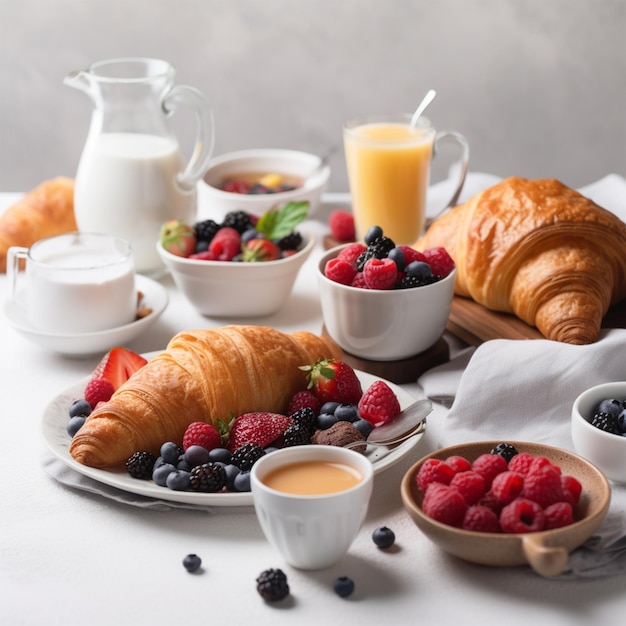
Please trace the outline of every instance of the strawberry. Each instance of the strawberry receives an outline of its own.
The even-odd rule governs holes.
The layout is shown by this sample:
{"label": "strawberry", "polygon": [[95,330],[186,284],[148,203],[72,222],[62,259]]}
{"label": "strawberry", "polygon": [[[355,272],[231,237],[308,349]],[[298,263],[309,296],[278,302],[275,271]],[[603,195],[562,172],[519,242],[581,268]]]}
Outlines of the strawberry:
{"label": "strawberry", "polygon": [[112,383],[108,380],[103,378],[92,378],[86,385],[84,393],[84,397],[91,407],[96,407],[101,402],[108,402],[115,390]]}
{"label": "strawberry", "polygon": [[160,239],[162,247],[172,254],[183,257],[187,257],[195,251],[196,241],[195,231],[193,227],[185,224],[183,220],[170,220],[162,225],[160,232]]}
{"label": "strawberry", "polygon": [[252,412],[243,414],[234,419],[230,427],[230,432],[227,446],[230,451],[234,451],[243,445],[249,443],[258,445],[262,448],[264,448],[281,436],[285,431],[293,422],[291,418],[282,414],[263,412]]}
{"label": "strawberry", "polygon": [[243,251],[243,262],[249,262],[270,261],[275,260],[281,257],[281,250],[278,245],[268,239],[254,238],[246,242]]}
{"label": "strawberry", "polygon": [[361,384],[353,368],[345,362],[332,359],[321,359],[311,366],[301,366],[302,370],[308,372],[308,388],[312,390],[322,404],[330,401],[357,405],[363,394]]}
{"label": "strawberry", "polygon": [[120,347],[114,347],[106,354],[97,366],[92,374],[92,378],[104,378],[110,381],[116,391],[124,382],[129,379],[131,375],[137,371],[147,363],[146,359],[140,355],[126,348]]}
{"label": "strawberry", "polygon": [[399,414],[401,410],[399,402],[396,395],[386,382],[379,380],[371,384],[362,396],[358,404],[358,411],[360,416],[371,423],[375,426],[389,422]]}

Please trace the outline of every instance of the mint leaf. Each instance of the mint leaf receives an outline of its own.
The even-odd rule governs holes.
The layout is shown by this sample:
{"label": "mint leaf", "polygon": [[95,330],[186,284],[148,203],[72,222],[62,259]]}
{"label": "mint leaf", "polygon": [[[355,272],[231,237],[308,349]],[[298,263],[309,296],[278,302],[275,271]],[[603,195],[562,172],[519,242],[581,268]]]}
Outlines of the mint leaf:
{"label": "mint leaf", "polygon": [[263,234],[269,239],[279,239],[288,235],[307,217],[310,204],[308,200],[299,202],[290,202],[280,207],[271,209],[260,217],[256,225],[257,231]]}

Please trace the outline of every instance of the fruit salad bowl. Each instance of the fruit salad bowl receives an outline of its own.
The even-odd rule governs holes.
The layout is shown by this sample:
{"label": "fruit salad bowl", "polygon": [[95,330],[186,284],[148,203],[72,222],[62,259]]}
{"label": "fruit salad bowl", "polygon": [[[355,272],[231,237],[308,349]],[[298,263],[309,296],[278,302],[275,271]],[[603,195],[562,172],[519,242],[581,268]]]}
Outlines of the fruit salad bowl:
{"label": "fruit salad bowl", "polygon": [[200,314],[210,317],[260,317],[273,314],[284,305],[292,290],[300,269],[311,253],[315,244],[315,238],[304,234],[301,248],[293,255],[272,261],[252,262],[212,261],[177,256],[165,250],[160,242],[156,244],[159,255],[170,272],[177,287]]}
{"label": "fruit salad bowl", "polygon": [[[322,163],[321,157],[301,151],[276,149],[253,149],[226,153],[213,159],[204,178],[206,186],[203,190],[207,198],[207,207],[211,218],[219,221],[230,211],[243,210],[254,214],[261,215],[275,205],[295,201],[309,201],[310,207],[309,214],[313,214],[320,204],[322,195],[328,184],[330,176],[330,167]],[[269,180],[266,185],[259,184]]]}
{"label": "fruit salad bowl", "polygon": [[606,383],[594,386],[581,393],[574,401],[571,418],[571,434],[577,453],[600,468],[610,480],[620,483],[626,483],[626,434],[625,430],[626,410],[626,381]]}
{"label": "fruit salad bowl", "polygon": [[460,456],[472,462],[482,455],[491,451],[500,441],[486,441],[456,445],[438,450],[424,457],[413,465],[404,475],[401,485],[401,495],[405,509],[420,531],[443,550],[461,559],[478,564],[496,567],[530,565],[535,572],[543,576],[556,576],[565,570],[570,551],[581,545],[593,534],[603,521],[610,503],[611,491],[608,481],[600,470],[584,459],[571,452],[550,446],[526,442],[509,442],[520,453],[544,457],[561,469],[561,473],[575,478],[583,487],[573,513],[573,523],[557,528],[533,532],[484,532],[476,530],[467,530],[438,521],[427,515],[423,510],[424,492],[417,484],[417,476],[423,465],[431,459],[446,460],[453,456]]}

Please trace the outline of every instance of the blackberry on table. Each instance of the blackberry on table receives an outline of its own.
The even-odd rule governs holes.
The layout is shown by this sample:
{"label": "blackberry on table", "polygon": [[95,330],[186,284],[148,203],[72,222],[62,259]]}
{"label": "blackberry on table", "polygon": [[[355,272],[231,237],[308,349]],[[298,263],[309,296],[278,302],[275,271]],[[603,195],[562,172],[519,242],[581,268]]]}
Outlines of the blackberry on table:
{"label": "blackberry on table", "polygon": [[599,429],[612,434],[621,434],[618,424],[617,418],[612,414],[605,412],[597,412],[593,417],[591,421],[591,425]]}
{"label": "blackberry on table", "polygon": [[502,456],[508,463],[514,456],[518,454],[517,450],[512,444],[504,443],[505,442],[497,444],[491,451],[491,454],[496,454]]}
{"label": "blackberry on table", "polygon": [[307,426],[303,424],[295,422],[287,428],[283,434],[284,447],[292,447],[300,445],[306,445],[310,443],[311,439],[311,435]]}
{"label": "blackberry on table", "polygon": [[246,211],[232,211],[227,213],[222,224],[223,227],[231,227],[238,231],[241,236],[246,230],[255,227],[250,216]]}
{"label": "blackberry on table", "polygon": [[235,450],[231,459],[231,463],[237,466],[242,472],[249,471],[257,460],[262,457],[265,453],[263,449],[258,444],[244,444]]}
{"label": "blackberry on table", "polygon": [[280,568],[272,568],[263,571],[256,579],[258,593],[262,596],[265,601],[272,602],[279,601],[287,597],[290,591],[286,575]]}
{"label": "blackberry on table", "polygon": [[195,467],[191,470],[190,483],[190,488],[195,491],[214,493],[219,491],[226,485],[226,474],[223,465],[219,463],[209,462]]}
{"label": "blackberry on table", "polygon": [[147,479],[152,478],[152,474],[156,458],[152,453],[145,451],[139,451],[130,456],[125,464],[126,470],[131,477],[138,479]]}
{"label": "blackberry on table", "polygon": [[211,219],[206,219],[208,220],[201,221],[194,224],[194,228],[197,240],[204,242],[210,242],[214,236],[220,228],[220,225]]}

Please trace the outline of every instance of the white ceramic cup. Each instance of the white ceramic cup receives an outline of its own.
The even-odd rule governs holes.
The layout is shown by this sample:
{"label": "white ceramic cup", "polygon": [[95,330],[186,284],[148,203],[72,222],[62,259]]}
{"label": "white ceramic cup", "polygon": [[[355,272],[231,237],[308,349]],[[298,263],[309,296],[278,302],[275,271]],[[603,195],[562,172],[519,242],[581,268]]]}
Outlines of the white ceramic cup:
{"label": "white ceramic cup", "polygon": [[[7,272],[9,284],[9,297],[23,307],[28,320],[33,327],[44,332],[77,334],[112,329],[132,322],[136,317],[137,300],[132,252],[130,243],[111,235],[72,232],[39,240],[28,249],[23,247],[10,247],[7,253]],[[25,270],[23,277],[19,271],[24,264]]]}
{"label": "white ceramic cup", "polygon": [[[282,555],[288,564],[300,569],[315,570],[330,567],[342,558],[356,537],[366,515],[373,486],[373,468],[371,462],[360,453],[340,447],[320,445],[311,445],[282,449],[268,454],[254,464],[251,475],[251,486],[256,514],[266,538]],[[318,495],[301,495],[289,493],[269,487],[264,481],[272,471],[295,464],[310,461],[347,465],[357,471],[361,478],[357,484],[345,490]]]}

